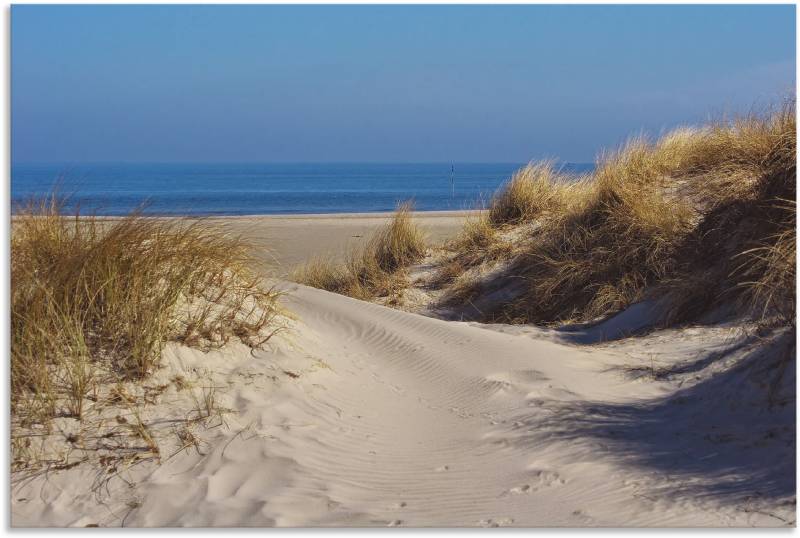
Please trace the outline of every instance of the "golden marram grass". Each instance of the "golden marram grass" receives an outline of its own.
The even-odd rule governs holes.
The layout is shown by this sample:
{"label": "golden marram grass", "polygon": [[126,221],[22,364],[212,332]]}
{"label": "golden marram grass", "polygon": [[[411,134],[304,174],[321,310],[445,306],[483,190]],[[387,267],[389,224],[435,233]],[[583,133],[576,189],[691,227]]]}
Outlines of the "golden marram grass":
{"label": "golden marram grass", "polygon": [[11,229],[11,374],[12,404],[15,415],[23,421],[45,422],[53,416],[66,414],[79,417],[87,394],[98,380],[143,378],[157,365],[162,348],[169,339],[200,347],[221,346],[234,336],[254,348],[263,345],[275,331],[277,293],[252,271],[248,243],[200,220],[147,218],[137,214],[117,219],[102,219],[91,216],[64,216],[61,201],[54,197],[30,203],[16,212]]}
{"label": "golden marram grass", "polygon": [[[602,154],[592,175],[574,179],[555,170],[551,162],[532,163],[516,173],[492,199],[486,211],[468,221],[461,235],[449,244],[449,256],[439,269],[437,281],[446,288],[444,303],[457,304],[484,293],[486,285],[499,286],[502,282],[487,283],[471,276],[471,268],[499,259],[507,261],[508,268],[499,279],[525,283],[520,294],[482,314],[488,320],[546,324],[593,320],[614,313],[648,297],[667,297],[664,325],[693,320],[723,305],[734,305],[740,314],[794,323],[796,135],[795,102],[766,113],[715,123],[704,127],[677,129],[653,143],[640,136],[618,150]],[[518,233],[512,243],[503,237],[510,228]]]}
{"label": "golden marram grass", "polygon": [[411,217],[412,205],[409,201],[399,205],[391,220],[372,235],[364,247],[346,253],[345,260],[341,262],[328,258],[318,257],[314,258],[294,271],[292,277],[295,282],[361,299],[367,299],[378,296],[390,296],[403,286],[405,268],[418,261],[424,256],[426,248],[424,235]]}

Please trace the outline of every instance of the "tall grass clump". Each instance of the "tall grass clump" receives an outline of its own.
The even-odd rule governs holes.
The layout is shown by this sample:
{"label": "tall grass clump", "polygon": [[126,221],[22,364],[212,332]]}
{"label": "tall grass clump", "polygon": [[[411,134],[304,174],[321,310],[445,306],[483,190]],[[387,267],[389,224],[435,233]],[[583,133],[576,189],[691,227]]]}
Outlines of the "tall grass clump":
{"label": "tall grass clump", "polygon": [[680,321],[696,318],[704,312],[733,304],[738,312],[761,320],[789,324],[795,324],[796,166],[796,113],[794,100],[767,114],[749,116],[711,125],[698,135],[682,166],[683,193],[697,204],[698,224],[687,237],[679,256],[679,270],[670,286],[673,320]]}
{"label": "tall grass clump", "polygon": [[475,267],[488,262],[497,262],[512,256],[519,241],[515,230],[522,225],[540,225],[544,221],[565,211],[573,201],[572,192],[582,179],[556,171],[553,161],[531,162],[513,174],[512,178],[493,195],[486,208],[477,211],[467,217],[460,233],[445,244],[445,250],[449,255],[446,262],[438,270],[432,282],[436,285],[451,283]]}
{"label": "tall grass clump", "polygon": [[413,206],[411,202],[404,202],[398,206],[389,224],[378,231],[370,240],[365,251],[366,256],[382,271],[391,273],[402,267],[407,266],[418,261],[425,255],[425,240],[422,232],[412,219],[412,212]]}
{"label": "tall grass clump", "polygon": [[531,221],[549,212],[556,212],[562,209],[570,201],[567,195],[571,183],[570,179],[557,172],[552,161],[544,161],[537,163],[531,163],[514,174],[509,182],[493,196],[488,209],[488,223],[495,226],[518,224]]}
{"label": "tall grass clump", "polygon": [[618,310],[640,299],[648,286],[662,279],[674,269],[674,255],[691,223],[691,212],[688,204],[664,190],[664,178],[674,165],[668,145],[651,143],[637,138],[619,151],[602,157],[592,179],[575,185],[570,190],[571,202],[546,222],[513,265],[513,271],[526,281],[526,292],[510,304],[502,306],[499,313],[505,318],[546,323],[593,319]]}
{"label": "tall grass clump", "polygon": [[136,213],[120,219],[102,219],[92,216],[64,216],[62,201],[53,196],[18,209],[13,217],[11,243],[11,373],[12,407],[17,414],[27,414],[32,421],[44,421],[57,414],[80,416],[85,395],[99,378],[135,379],[144,377],[156,367],[165,342],[175,340],[194,346],[220,346],[234,336],[256,348],[273,335],[277,293],[266,287],[250,268],[248,244],[200,221],[146,218]]}
{"label": "tall grass clump", "polygon": [[559,176],[548,162],[530,165],[516,174],[493,199],[483,226],[464,229],[455,259],[469,259],[472,265],[489,256],[490,248],[475,248],[472,236],[489,243],[500,231],[528,222],[535,224],[527,228],[498,282],[475,282],[476,288],[502,287],[504,280],[524,283],[523,291],[484,315],[488,318],[516,322],[553,323],[589,321],[618,312],[637,300],[666,298],[663,324],[693,321],[723,306],[733,312],[762,319],[780,319],[782,323],[794,323],[795,308],[796,168],[796,126],[794,101],[779,109],[696,128],[680,128],[653,142],[641,137],[631,141],[617,151],[602,154],[592,175],[578,180]]}
{"label": "tall grass clump", "polygon": [[343,262],[324,258],[315,258],[294,271],[292,277],[296,282],[361,299],[390,295],[399,290],[398,278],[406,267],[420,260],[425,254],[425,236],[412,219],[412,203],[406,202],[399,205],[390,222],[373,234],[363,248],[350,251]]}
{"label": "tall grass clump", "polygon": [[[761,242],[759,246],[742,252],[733,259],[742,258],[742,263],[734,274],[739,278],[738,287],[742,289],[742,298],[744,303],[749,306],[756,317],[765,320],[774,315],[783,325],[793,325],[796,320],[796,223],[785,222],[783,230]],[[794,203],[786,200],[787,204]]]}

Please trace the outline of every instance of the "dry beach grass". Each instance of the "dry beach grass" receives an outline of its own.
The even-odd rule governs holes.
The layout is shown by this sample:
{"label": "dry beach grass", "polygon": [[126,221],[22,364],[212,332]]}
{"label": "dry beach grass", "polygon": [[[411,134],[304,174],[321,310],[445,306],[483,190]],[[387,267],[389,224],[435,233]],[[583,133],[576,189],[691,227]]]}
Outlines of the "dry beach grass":
{"label": "dry beach grass", "polygon": [[[642,299],[668,296],[664,324],[693,320],[723,305],[733,306],[740,314],[794,323],[796,130],[794,102],[768,113],[715,123],[700,129],[678,129],[653,143],[638,137],[619,150],[602,155],[592,176],[577,179],[558,173],[549,162],[534,163],[518,172],[493,198],[485,214],[469,223],[459,237],[449,245],[450,254],[440,268],[437,280],[447,288],[447,300],[454,305],[508,284],[517,287],[511,298],[482,313],[483,319],[527,323],[558,323],[593,320],[619,311]],[[499,258],[507,262],[507,269],[487,282],[470,270]]]}
{"label": "dry beach grass", "polygon": [[172,340],[196,347],[218,347],[235,337],[253,347],[259,347],[274,333],[277,295],[251,270],[248,244],[200,221],[151,219],[135,214],[121,219],[105,220],[90,216],[64,216],[60,199],[53,197],[32,202],[15,213],[11,243],[11,395],[13,415],[19,422],[45,424],[55,416],[81,417],[85,399],[96,390],[97,384],[144,378],[157,366],[165,342]]}
{"label": "dry beach grass", "polygon": [[411,216],[412,204],[408,202],[399,205],[391,220],[384,226],[375,232],[363,249],[355,249],[348,253],[343,263],[327,258],[317,257],[296,269],[292,276],[292,280],[307,285],[361,299],[368,299],[378,296],[390,296],[398,289],[403,287],[404,269],[422,258],[425,252],[425,240],[422,232],[413,221]]}

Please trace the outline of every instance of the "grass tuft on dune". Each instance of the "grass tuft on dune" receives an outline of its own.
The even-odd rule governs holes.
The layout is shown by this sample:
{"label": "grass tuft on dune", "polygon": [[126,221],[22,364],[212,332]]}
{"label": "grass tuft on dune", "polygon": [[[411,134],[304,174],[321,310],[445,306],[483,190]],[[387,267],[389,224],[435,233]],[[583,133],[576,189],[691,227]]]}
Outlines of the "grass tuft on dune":
{"label": "grass tuft on dune", "polygon": [[409,201],[399,205],[390,222],[375,233],[363,248],[353,250],[347,253],[343,263],[330,258],[317,257],[296,269],[292,275],[292,281],[361,299],[391,296],[403,287],[404,271],[408,266],[420,260],[425,254],[425,236],[413,221],[411,214],[413,207]]}
{"label": "grass tuft on dune", "polygon": [[494,226],[513,225],[531,221],[551,213],[562,211],[569,204],[571,199],[570,195],[573,178],[559,173],[555,170],[553,161],[544,161],[531,163],[514,174],[511,179],[492,199],[488,209],[487,222]]}
{"label": "grass tuft on dune", "polygon": [[[645,298],[668,297],[669,308],[664,324],[692,321],[722,306],[761,320],[780,319],[782,323],[794,323],[796,148],[795,104],[791,102],[776,110],[692,129],[678,129],[654,142],[637,137],[617,151],[603,154],[590,177],[572,178],[556,172],[550,162],[533,163],[518,172],[493,198],[485,215],[467,223],[461,235],[449,246],[450,257],[439,269],[439,281],[450,287],[445,296],[451,304],[484,294],[487,289],[523,282],[522,290],[484,314],[485,319],[546,324],[592,320],[609,315]],[[470,274],[472,268],[501,258],[508,267],[490,283]]]}
{"label": "grass tuft on dune", "polygon": [[45,423],[54,416],[81,416],[86,398],[97,382],[143,378],[156,367],[165,343],[171,340],[200,348],[219,347],[235,337],[252,347],[262,346],[276,331],[276,292],[265,286],[250,268],[249,247],[245,242],[201,221],[147,218],[137,214],[118,219],[63,215],[63,203],[56,196],[31,202],[14,213],[11,242],[11,395],[13,413],[23,423]]}

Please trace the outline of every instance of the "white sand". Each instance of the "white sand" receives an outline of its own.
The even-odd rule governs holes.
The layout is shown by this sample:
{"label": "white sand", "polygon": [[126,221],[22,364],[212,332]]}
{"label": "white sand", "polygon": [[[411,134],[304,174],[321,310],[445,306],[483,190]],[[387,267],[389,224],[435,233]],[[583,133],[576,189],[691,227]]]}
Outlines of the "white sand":
{"label": "white sand", "polygon": [[[208,354],[171,345],[161,377],[204,370],[219,390],[222,403],[231,409],[225,425],[205,430],[203,450],[186,449],[161,464],[140,464],[101,488],[89,491],[101,471],[90,463],[13,483],[11,513],[14,526],[78,525],[124,526],[362,526],[604,526],[785,525],[794,523],[794,449],[784,435],[763,436],[777,415],[750,408],[746,417],[732,411],[748,392],[748,381],[738,378],[728,393],[721,389],[699,407],[692,389],[708,382],[707,367],[668,380],[636,379],[618,367],[674,364],[720,348],[732,338],[728,329],[664,333],[629,344],[578,347],[552,331],[440,321],[303,287],[293,287],[284,302],[298,317],[291,330],[273,340],[271,349],[251,355],[239,345]],[[162,409],[162,416],[181,413]]]}

